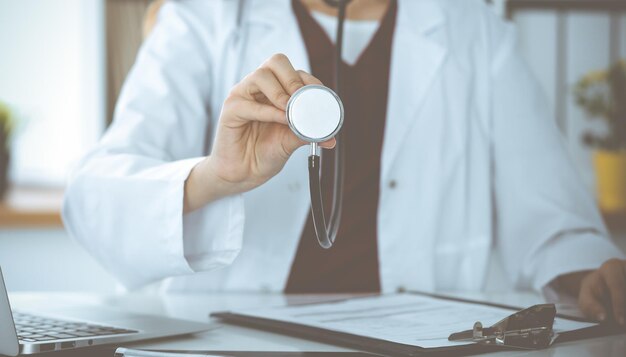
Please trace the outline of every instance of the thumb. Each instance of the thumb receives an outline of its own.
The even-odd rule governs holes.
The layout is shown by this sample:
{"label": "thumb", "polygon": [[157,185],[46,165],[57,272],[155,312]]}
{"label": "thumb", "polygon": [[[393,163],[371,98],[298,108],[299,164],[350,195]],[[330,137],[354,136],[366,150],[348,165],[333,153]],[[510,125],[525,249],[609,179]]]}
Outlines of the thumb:
{"label": "thumb", "polygon": [[[290,131],[286,138],[283,139],[283,146],[285,153],[289,156],[297,149],[302,146],[309,144],[308,142],[303,141]],[[324,142],[319,143],[319,147],[326,149],[333,149],[336,145],[336,139],[332,138]]]}
{"label": "thumb", "polygon": [[607,310],[603,303],[604,287],[604,283],[596,273],[595,276],[591,276],[584,280],[581,286],[579,297],[579,306],[584,315],[602,322],[606,320],[607,316]]}

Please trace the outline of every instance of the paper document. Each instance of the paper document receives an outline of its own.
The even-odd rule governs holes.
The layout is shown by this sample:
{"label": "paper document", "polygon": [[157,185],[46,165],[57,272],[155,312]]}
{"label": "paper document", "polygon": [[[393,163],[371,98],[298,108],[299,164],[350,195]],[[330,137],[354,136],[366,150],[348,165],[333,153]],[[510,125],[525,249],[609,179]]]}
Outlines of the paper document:
{"label": "paper document", "polygon": [[[513,310],[465,302],[460,302],[413,294],[395,294],[351,299],[327,303],[238,311],[239,314],[321,328],[332,331],[346,333],[414,346],[428,348],[464,345],[468,342],[448,342],[448,337],[451,333],[471,329],[475,321],[481,321],[484,326],[489,326],[512,314]],[[591,326],[595,324],[557,318],[554,327],[555,331],[571,331]]]}

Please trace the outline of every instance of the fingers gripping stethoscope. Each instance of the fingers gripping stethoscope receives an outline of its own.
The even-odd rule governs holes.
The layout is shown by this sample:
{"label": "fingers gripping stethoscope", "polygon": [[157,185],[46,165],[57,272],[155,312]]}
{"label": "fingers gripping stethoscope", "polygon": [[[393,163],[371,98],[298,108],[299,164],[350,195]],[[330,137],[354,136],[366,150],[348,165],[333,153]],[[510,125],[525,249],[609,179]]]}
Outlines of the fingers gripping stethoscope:
{"label": "fingers gripping stethoscope", "polygon": [[[325,249],[331,248],[335,241],[340,224],[342,203],[344,147],[340,131],[344,118],[344,109],[341,100],[337,94],[327,87],[319,85],[308,85],[301,88],[292,95],[287,106],[286,115],[291,130],[301,139],[310,143],[311,151],[308,159],[310,192],[311,198],[311,212],[318,243]],[[334,165],[334,185],[332,206],[329,225],[326,221],[320,183],[321,164],[319,143],[330,139],[337,135]],[[340,74],[342,61],[343,29],[346,6],[352,0],[324,0],[327,4],[338,8],[338,16],[335,57],[335,89],[337,93],[341,94]]]}

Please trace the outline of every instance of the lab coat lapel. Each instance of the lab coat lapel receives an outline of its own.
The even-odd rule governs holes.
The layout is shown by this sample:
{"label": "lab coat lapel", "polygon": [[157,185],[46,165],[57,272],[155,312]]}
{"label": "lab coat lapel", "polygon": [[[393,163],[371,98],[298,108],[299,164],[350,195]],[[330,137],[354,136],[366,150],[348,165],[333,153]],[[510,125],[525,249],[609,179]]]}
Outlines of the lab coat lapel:
{"label": "lab coat lapel", "polygon": [[[406,133],[417,117],[418,111],[426,97],[432,84],[445,57],[446,49],[439,43],[435,42],[434,36],[445,20],[443,12],[435,0],[424,1],[400,0],[398,4],[398,11],[396,25],[392,47],[387,116],[382,157],[382,182],[385,182],[398,151],[406,139]],[[427,120],[437,120],[437,118],[423,118]]]}
{"label": "lab coat lapel", "polygon": [[283,53],[289,58],[294,68],[310,72],[310,66],[305,46],[301,36],[298,24],[293,12],[290,0],[251,0],[246,8],[243,21],[246,39],[246,51],[243,61],[242,75],[244,76],[257,67],[274,54]]}

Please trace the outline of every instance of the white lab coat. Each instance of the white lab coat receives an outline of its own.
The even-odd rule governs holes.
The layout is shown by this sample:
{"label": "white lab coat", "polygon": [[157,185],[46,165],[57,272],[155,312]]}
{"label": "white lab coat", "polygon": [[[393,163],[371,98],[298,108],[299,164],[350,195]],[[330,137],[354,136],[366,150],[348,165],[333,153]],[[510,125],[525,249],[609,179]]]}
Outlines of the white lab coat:
{"label": "white lab coat", "polygon": [[[517,49],[514,28],[493,15],[481,1],[400,0],[392,49],[389,97],[382,155],[377,237],[382,291],[401,288],[431,291],[482,289],[492,248],[502,256],[507,277],[516,287],[540,289],[561,273],[596,268],[605,260],[622,255],[609,239],[593,200],[580,181],[538,87]],[[97,147],[82,162],[69,181],[63,213],[68,231],[129,288],[164,279],[169,290],[283,291],[309,209],[306,148],[299,149],[276,177],[253,191],[222,199],[190,214],[183,215],[183,186],[190,170],[209,150],[223,101],[233,85],[274,53],[286,53],[296,68],[310,70],[306,51],[289,0],[245,0],[239,24],[236,0],[169,1],[160,12],[156,28],[143,45],[119,99],[114,122]]]}

